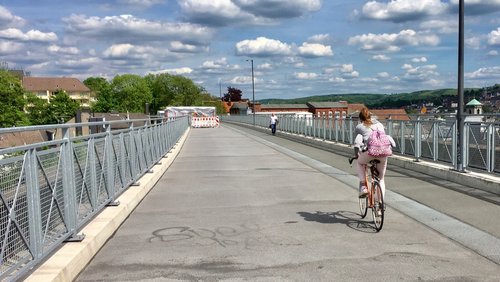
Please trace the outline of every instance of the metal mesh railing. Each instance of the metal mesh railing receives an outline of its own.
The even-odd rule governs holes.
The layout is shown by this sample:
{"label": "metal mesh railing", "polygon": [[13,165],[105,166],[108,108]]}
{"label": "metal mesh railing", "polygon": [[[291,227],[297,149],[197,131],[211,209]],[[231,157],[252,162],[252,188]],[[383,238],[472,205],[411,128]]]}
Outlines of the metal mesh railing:
{"label": "metal mesh railing", "polygon": [[[388,133],[395,139],[396,147],[392,150],[398,154],[411,156],[418,160],[422,158],[456,165],[458,156],[463,156],[464,168],[472,168],[494,173],[500,172],[500,125],[498,121],[500,115],[485,116],[491,121],[477,121],[477,117],[471,116],[474,122],[465,120],[464,134],[465,138],[463,152],[457,153],[457,127],[455,119],[450,118],[446,120],[432,116],[416,116],[408,120],[389,119],[382,122]],[[332,141],[352,145],[354,140],[354,129],[359,119],[350,117],[344,118],[338,116],[327,118],[312,117],[312,118],[295,117],[288,115],[282,115],[280,119],[279,131],[302,135],[306,137]],[[223,116],[221,121],[228,121],[253,124],[253,116]],[[259,114],[256,118],[256,126],[268,127],[270,117]]]}
{"label": "metal mesh railing", "polygon": [[[62,131],[62,139],[31,144],[23,146],[0,149],[0,281],[12,281],[18,279],[32,267],[40,262],[64,241],[78,237],[77,232],[96,214],[115,199],[160,160],[173,146],[189,126],[187,117],[171,119],[157,119],[83,123],[79,124],[25,127],[21,128],[0,129],[0,136],[4,134],[44,130]],[[71,136],[71,131],[77,126],[82,127],[105,128],[104,132],[80,136]]]}

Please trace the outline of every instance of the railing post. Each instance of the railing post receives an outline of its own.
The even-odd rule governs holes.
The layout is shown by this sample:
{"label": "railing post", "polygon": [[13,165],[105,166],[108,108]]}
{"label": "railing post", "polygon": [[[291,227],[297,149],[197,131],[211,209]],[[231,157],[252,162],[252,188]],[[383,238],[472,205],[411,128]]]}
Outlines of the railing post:
{"label": "railing post", "polygon": [[464,122],[463,128],[463,132],[460,134],[462,138],[462,151],[460,155],[461,155],[461,164],[463,164],[462,170],[459,171],[464,172],[467,167],[468,167],[469,159],[469,150],[470,146],[469,142],[470,138],[469,139],[470,133],[470,124]]}
{"label": "railing post", "polygon": [[[26,152],[24,158],[26,174],[26,196],[28,212],[29,244],[29,248],[35,260],[39,259],[43,254],[42,231],[41,205],[40,198],[40,190],[38,176],[36,149],[31,149]],[[19,192],[18,195],[12,203],[9,213],[9,218],[15,218],[16,205],[18,204],[19,198]],[[12,221],[9,220],[6,230],[14,228]],[[7,234],[3,235],[7,237]]]}
{"label": "railing post", "polygon": [[405,125],[404,121],[400,121],[400,129],[401,147],[401,154],[405,155],[405,133],[406,123]]}
{"label": "railing post", "polygon": [[420,161],[421,153],[421,145],[422,141],[421,132],[421,128],[422,126],[420,116],[418,116],[415,125],[415,153],[414,151],[415,157],[415,161],[418,162]]}
{"label": "railing post", "polygon": [[456,171],[457,169],[458,171],[457,155],[458,146],[457,141],[457,131],[458,123],[455,119],[453,126],[452,135],[452,162]]}
{"label": "railing post", "polygon": [[487,154],[487,171],[490,172],[494,171],[494,166],[495,164],[494,159],[495,151],[494,124],[490,123],[487,127],[487,138],[486,136],[487,142],[487,148],[486,146]]}
{"label": "railing post", "polygon": [[97,170],[97,166],[95,148],[95,140],[93,137],[89,139],[87,147],[88,147],[87,152],[88,150],[88,157],[90,180],[89,186],[90,192],[90,202],[92,207],[92,211],[96,211],[97,210],[98,202],[98,195]]}
{"label": "railing post", "polygon": [[334,120],[335,136],[335,141],[338,142],[339,140],[339,121],[337,116],[335,115],[333,116]]}
{"label": "railing post", "polygon": [[354,123],[352,117],[350,117],[349,122],[349,144],[354,144],[354,140],[355,136],[353,136],[354,134]]}
{"label": "railing post", "polygon": [[109,198],[112,205],[114,205],[115,195],[116,197],[116,191],[114,183],[115,179],[113,160],[113,136],[111,130],[111,124],[106,124],[106,132],[107,134],[105,138],[105,151],[104,156],[105,154],[106,171],[105,176],[106,174],[106,184]]}
{"label": "railing post", "polygon": [[312,135],[313,139],[316,138],[316,126],[317,122],[316,119],[317,121],[316,115],[314,115],[312,121],[313,122]]}
{"label": "railing post", "polygon": [[67,240],[74,241],[79,241],[83,240],[83,236],[76,236],[77,222],[77,209],[78,211],[76,200],[76,189],[74,181],[74,165],[72,144],[70,138],[70,132],[69,128],[62,128],[62,134],[64,142],[61,145],[60,157],[61,159],[62,187],[55,186],[55,189],[62,189],[64,197],[64,219],[67,229],[71,237]]}
{"label": "railing post", "polygon": [[325,116],[323,116],[322,119],[322,124],[323,130],[322,128],[323,134],[323,141],[327,140],[326,139],[326,129]]}
{"label": "railing post", "polygon": [[433,149],[433,159],[434,161],[438,161],[439,157],[439,126],[440,122],[438,121],[433,121]]}
{"label": "railing post", "polygon": [[332,137],[333,121],[333,114],[331,117],[329,114],[328,118],[328,122],[329,136],[329,140],[332,141]]}

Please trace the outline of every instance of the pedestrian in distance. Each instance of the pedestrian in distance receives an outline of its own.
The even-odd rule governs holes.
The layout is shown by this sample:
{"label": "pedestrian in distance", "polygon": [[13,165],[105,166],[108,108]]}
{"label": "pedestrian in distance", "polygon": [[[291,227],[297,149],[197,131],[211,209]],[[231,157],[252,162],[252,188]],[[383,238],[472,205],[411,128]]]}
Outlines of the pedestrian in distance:
{"label": "pedestrian in distance", "polygon": [[272,134],[275,135],[276,131],[276,127],[278,123],[278,117],[273,113],[272,112],[270,119],[270,126]]}

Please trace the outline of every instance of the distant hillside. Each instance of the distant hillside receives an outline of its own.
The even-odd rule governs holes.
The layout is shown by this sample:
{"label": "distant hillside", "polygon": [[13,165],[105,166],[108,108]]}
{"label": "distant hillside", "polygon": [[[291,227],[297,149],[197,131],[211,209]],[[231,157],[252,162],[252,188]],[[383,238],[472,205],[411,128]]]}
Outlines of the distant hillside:
{"label": "distant hillside", "polygon": [[[437,90],[425,90],[408,93],[388,94],[369,94],[365,93],[343,94],[335,94],[305,97],[290,99],[266,99],[258,100],[263,104],[304,104],[308,102],[331,102],[346,101],[349,103],[362,103],[371,108],[397,108],[407,106],[414,104],[433,103],[437,106],[442,105],[445,100],[456,99],[456,89],[439,89]],[[479,98],[484,88],[480,89],[468,89],[464,90],[464,95],[466,98],[474,96]]]}

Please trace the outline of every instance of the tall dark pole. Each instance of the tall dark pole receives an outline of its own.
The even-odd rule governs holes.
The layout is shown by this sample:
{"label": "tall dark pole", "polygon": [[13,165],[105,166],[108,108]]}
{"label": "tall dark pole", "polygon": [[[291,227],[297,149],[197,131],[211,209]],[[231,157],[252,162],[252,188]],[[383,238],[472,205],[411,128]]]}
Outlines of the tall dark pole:
{"label": "tall dark pole", "polygon": [[221,79],[219,79],[219,83],[220,97],[221,102],[222,100],[222,92],[221,83]]}
{"label": "tall dark pole", "polygon": [[246,60],[251,62],[252,80],[252,103],[253,121],[253,126],[255,126],[255,94],[254,77],[254,70],[253,59],[249,59],[251,60]]}
{"label": "tall dark pole", "polygon": [[457,151],[456,170],[460,172],[464,172],[463,155],[464,151],[463,136],[465,136],[463,131],[464,129],[464,119],[463,115],[464,107],[464,46],[464,0],[459,0],[459,33],[458,56],[458,85],[457,89],[458,101],[458,109],[456,117],[457,121]]}

